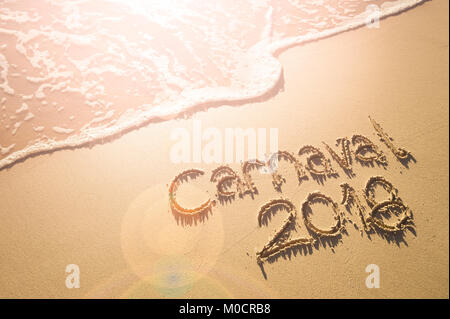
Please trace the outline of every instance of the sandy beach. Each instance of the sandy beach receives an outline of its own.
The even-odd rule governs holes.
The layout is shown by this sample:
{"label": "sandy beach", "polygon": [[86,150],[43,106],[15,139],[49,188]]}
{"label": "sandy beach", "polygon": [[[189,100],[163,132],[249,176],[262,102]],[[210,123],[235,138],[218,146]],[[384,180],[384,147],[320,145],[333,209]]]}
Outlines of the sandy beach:
{"label": "sandy beach", "polygon": [[[381,20],[378,28],[362,28],[286,50],[278,55],[284,71],[280,91],[263,101],[236,106],[222,106],[195,113],[188,118],[153,123],[108,142],[72,150],[63,150],[27,159],[0,171],[0,260],[0,297],[7,298],[449,298],[449,144],[448,1],[433,0],[403,13]],[[185,218],[172,213],[169,201],[169,187],[175,176],[188,169],[201,169],[205,175],[178,186],[177,199],[184,207],[194,207],[207,200],[216,200],[216,183],[210,181],[211,172],[222,164],[188,163],[173,163],[170,153],[175,141],[170,137],[175,128],[187,130],[193,138],[195,124],[225,132],[225,128],[278,128],[278,148],[296,154],[304,145],[312,145],[324,152],[337,174],[320,182],[310,177],[299,185],[294,168],[280,160],[280,172],[286,180],[281,193],[273,188],[271,174],[250,173],[259,193],[223,203],[218,201],[202,218]],[[294,249],[258,264],[256,255],[282,225],[287,216],[286,211],[279,211],[263,226],[258,225],[258,212],[265,203],[281,197],[292,201],[300,217],[302,204],[311,192],[319,191],[332,198],[343,212],[341,184],[347,183],[361,193],[372,176],[384,176],[398,191],[398,195],[411,210],[415,230],[407,229],[396,236],[368,235],[361,231],[356,208],[346,213],[356,226],[348,222],[340,239],[320,242],[305,249]],[[362,165],[354,160],[352,165],[353,176],[349,177],[325,149],[323,141],[337,150],[336,139],[357,134],[368,137],[386,156],[387,165]],[[410,160],[402,163],[377,135],[369,116],[380,124],[395,145],[411,153]],[[71,264],[79,265],[80,289],[66,288],[66,267]],[[380,288],[370,290],[366,285],[366,266],[376,264],[380,272]],[[326,228],[334,222],[328,209],[317,209],[317,224]],[[303,222],[298,217],[296,230],[289,234],[289,240],[307,235]],[[237,162],[229,165],[238,172],[241,168]],[[386,198],[386,192],[380,192],[380,198]]]}

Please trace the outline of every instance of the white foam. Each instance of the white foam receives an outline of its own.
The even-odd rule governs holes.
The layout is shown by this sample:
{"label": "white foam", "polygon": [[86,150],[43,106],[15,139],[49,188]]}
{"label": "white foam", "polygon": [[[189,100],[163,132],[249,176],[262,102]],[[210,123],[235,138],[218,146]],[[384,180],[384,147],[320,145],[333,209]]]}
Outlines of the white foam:
{"label": "white foam", "polygon": [[[16,135],[16,134],[18,130],[21,126],[24,123],[20,121],[21,122],[15,122],[13,128],[12,133],[11,133],[13,136]],[[12,155],[14,155],[13,153]]]}
{"label": "white foam", "polygon": [[28,113],[24,119],[24,121],[28,121],[34,118],[35,117],[33,113],[29,112]]}
{"label": "white foam", "polygon": [[21,107],[15,111],[17,112],[15,113],[19,114],[23,112],[28,110],[29,108],[27,104],[26,103],[22,103]]}
{"label": "white foam", "polygon": [[[146,124],[151,118],[170,118],[189,109],[194,109],[198,104],[220,102],[224,104],[232,102],[244,102],[262,96],[276,86],[282,73],[281,65],[274,55],[280,49],[327,37],[366,25],[368,12],[363,12],[355,16],[345,16],[357,10],[352,7],[344,8],[327,5],[325,0],[317,0],[304,2],[290,2],[311,18],[303,18],[308,24],[308,29],[296,36],[289,27],[300,20],[288,7],[273,8],[275,2],[249,1],[239,5],[249,5],[249,12],[263,12],[263,26],[249,14],[247,19],[233,21],[230,35],[223,35],[224,30],[214,24],[214,19],[209,12],[197,12],[181,1],[167,14],[161,14],[161,10],[168,10],[162,2],[155,10],[148,10],[146,2],[133,10],[174,33],[163,34],[163,39],[180,39],[185,53],[177,54],[171,47],[164,48],[166,56],[151,45],[143,49],[141,41],[132,44],[128,38],[121,34],[105,33],[104,29],[98,29],[92,36],[84,37],[51,29],[48,25],[25,32],[0,27],[0,33],[17,38],[16,48],[39,72],[40,76],[27,76],[26,80],[38,86],[32,96],[42,100],[53,92],[62,92],[84,96],[84,103],[95,111],[82,130],[53,126],[51,131],[68,137],[58,140],[50,139],[46,140],[38,139],[32,145],[19,149],[0,160],[0,169],[31,155],[63,148],[81,146]],[[60,64],[50,51],[28,44],[42,36],[56,46],[88,47],[97,42],[95,36],[102,36],[110,45],[104,54],[95,53],[83,58],[74,58],[66,54],[65,59],[74,71],[66,71],[67,65]],[[113,91],[115,95],[135,96],[148,95],[152,102],[132,106],[121,114],[107,109],[114,107],[108,96],[108,89],[102,81],[104,75],[125,78],[134,83],[131,87],[120,88],[121,92]],[[49,1],[55,6],[59,6],[74,15],[57,18],[71,30],[88,30],[89,26],[82,23],[84,16],[76,13],[77,3],[68,1]],[[201,34],[206,43],[216,50],[203,59],[195,51],[195,44],[188,37],[182,38],[181,30],[186,30],[185,23]],[[386,17],[411,8],[425,0],[400,0],[384,3],[380,8],[380,17]],[[0,89],[7,94],[15,94],[8,82],[8,63],[6,57],[0,52]],[[313,6],[319,6],[341,22],[330,27],[317,17],[320,12]],[[230,11],[216,8],[225,19],[233,19],[237,10],[231,5]],[[118,20],[98,13],[96,21],[114,23]],[[260,29],[256,43],[247,42],[256,25]],[[189,25],[192,16],[203,20],[205,25]],[[284,9],[287,13],[274,24],[274,11],[278,14]],[[160,34],[142,36],[154,44]],[[219,76],[214,77],[205,69],[215,67]],[[23,122],[15,122],[12,134],[16,134]],[[134,2],[114,0],[132,7]],[[43,126],[37,126],[33,129],[38,133],[44,130]],[[278,30],[281,21],[288,21],[282,30]],[[39,124],[39,115],[33,113],[35,123]],[[214,53],[221,51],[231,55],[225,56]],[[23,21],[25,16],[19,15],[16,20]],[[196,69],[189,68],[189,63],[196,64]],[[183,58],[191,59],[188,64],[183,62]],[[96,115],[99,110],[106,111]],[[96,125],[104,122],[108,125]]]}
{"label": "white foam", "polygon": [[59,127],[55,126],[56,127],[52,127],[52,130],[57,133],[62,134],[69,134],[75,131],[73,130],[75,129],[71,129]]}
{"label": "white foam", "polygon": [[6,58],[3,54],[0,53],[0,89],[1,89],[6,93],[12,95],[14,94],[14,90],[9,86],[7,77],[8,75],[9,66],[8,62]]}
{"label": "white foam", "polygon": [[4,147],[0,145],[0,151],[1,155],[5,155],[9,153],[15,146],[15,144],[13,144],[7,147]]}

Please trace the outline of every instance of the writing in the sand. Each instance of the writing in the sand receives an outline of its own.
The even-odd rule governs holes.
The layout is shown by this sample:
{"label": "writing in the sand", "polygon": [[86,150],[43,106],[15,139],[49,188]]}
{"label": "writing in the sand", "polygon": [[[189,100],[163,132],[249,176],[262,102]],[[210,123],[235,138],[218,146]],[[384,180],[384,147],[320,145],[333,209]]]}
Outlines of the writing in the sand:
{"label": "writing in the sand", "polygon": [[[323,239],[339,239],[348,223],[354,224],[348,213],[355,211],[362,226],[360,232],[369,235],[374,232],[393,236],[408,229],[414,229],[411,210],[402,200],[395,186],[383,176],[372,176],[366,183],[361,195],[354,187],[347,183],[341,183],[342,196],[340,205],[328,195],[318,192],[308,193],[299,210],[291,200],[284,197],[273,199],[261,206],[257,214],[257,219],[260,226],[267,224],[268,218],[278,210],[285,210],[288,216],[281,227],[257,254],[257,260],[260,264],[294,247],[305,247],[310,246]],[[332,163],[332,159],[348,176],[355,176],[352,167],[354,161],[369,166],[377,165],[387,166],[386,156],[379,146],[363,135],[356,134],[349,138],[338,138],[335,149],[323,141],[324,147],[328,153],[329,157],[317,147],[309,145],[301,146],[297,155],[286,151],[279,151],[275,154],[278,160],[290,163],[295,171],[299,184],[311,177],[322,182],[325,178],[338,175]],[[258,189],[252,179],[251,171],[256,168],[268,167],[271,163],[256,160],[244,162],[241,166],[241,175],[230,167],[225,165],[218,167],[211,172],[210,182],[216,183],[216,199],[210,199],[194,208],[182,207],[176,199],[177,188],[182,183],[206,173],[199,169],[190,169],[182,172],[175,177],[169,187],[169,200],[172,211],[176,214],[189,217],[208,214],[218,202],[223,203],[228,200],[249,195],[253,197],[258,194]],[[395,145],[392,139],[375,120],[368,117],[380,140],[392,153],[396,159],[406,166],[413,157],[410,152]],[[315,225],[311,217],[314,205],[326,205],[334,217],[334,224],[327,228],[322,228]],[[308,230],[309,236],[292,239],[288,234],[295,226],[298,217]],[[287,180],[276,170],[271,173],[273,187],[280,192],[283,184]],[[378,187],[388,193],[388,199],[379,201],[375,198],[375,192]],[[395,222],[386,222],[382,217],[387,215],[394,215],[398,217]],[[345,206],[344,210],[339,206]]]}

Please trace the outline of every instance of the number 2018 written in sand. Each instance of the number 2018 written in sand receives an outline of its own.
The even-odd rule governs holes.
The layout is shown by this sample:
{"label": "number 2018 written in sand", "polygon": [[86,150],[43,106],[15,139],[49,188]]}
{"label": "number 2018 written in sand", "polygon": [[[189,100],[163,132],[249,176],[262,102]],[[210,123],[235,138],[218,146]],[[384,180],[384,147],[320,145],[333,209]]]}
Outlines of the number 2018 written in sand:
{"label": "number 2018 written in sand", "polygon": [[[292,248],[302,246],[310,246],[322,239],[328,239],[338,238],[345,230],[346,222],[353,223],[343,212],[332,198],[320,192],[309,193],[300,208],[301,214],[297,215],[297,208],[289,199],[281,198],[271,200],[260,208],[257,215],[259,226],[267,223],[268,218],[278,210],[285,210],[288,214],[287,218],[269,241],[257,254],[257,263],[262,263],[266,260]],[[354,188],[347,183],[341,184],[342,196],[341,204],[350,212],[352,208],[356,210],[362,225],[361,234],[363,230],[368,234],[375,232],[394,235],[414,226],[411,211],[398,195],[398,191],[391,182],[382,176],[373,176],[367,181],[361,198]],[[344,171],[348,176],[354,176],[352,169],[352,162],[353,158],[364,165],[370,165],[377,164],[383,166],[387,165],[386,155],[366,136],[355,134],[351,139],[345,138],[337,139],[338,152],[323,142],[325,148],[332,158]],[[257,194],[257,188],[252,180],[250,172],[255,168],[267,168],[270,163],[256,160],[244,162],[241,167],[241,176],[229,166],[220,166],[212,171],[210,181],[216,183],[217,198],[220,203],[233,199],[238,195],[241,198],[247,195],[253,196]],[[320,149],[307,144],[299,149],[298,156],[286,151],[278,151],[275,155],[279,161],[283,160],[293,164],[299,183],[308,178],[307,172],[314,179],[321,180],[327,177],[337,176],[337,172],[332,168],[331,161]],[[179,185],[200,175],[204,175],[204,171],[197,169],[189,169],[179,174],[174,178],[169,187],[169,200],[172,211],[182,216],[190,217],[208,214],[218,202],[210,199],[195,208],[184,208],[176,201],[176,192]],[[380,139],[394,155],[396,159],[405,164],[414,157],[407,151],[395,146],[392,139],[386,134],[378,123],[370,118],[371,123]],[[324,205],[329,208],[334,218],[334,224],[326,229],[316,226],[311,219],[313,205]],[[309,236],[289,240],[289,233],[295,226],[297,218],[301,219],[308,231]],[[281,186],[287,180],[275,170],[271,172],[273,186],[277,191],[281,191]],[[388,200],[377,202],[375,198],[375,191],[379,186],[389,194]],[[388,215],[394,215],[398,217],[397,221],[387,223],[381,218]],[[306,163],[301,163],[299,158],[306,157]],[[361,199],[365,199],[365,205]]]}

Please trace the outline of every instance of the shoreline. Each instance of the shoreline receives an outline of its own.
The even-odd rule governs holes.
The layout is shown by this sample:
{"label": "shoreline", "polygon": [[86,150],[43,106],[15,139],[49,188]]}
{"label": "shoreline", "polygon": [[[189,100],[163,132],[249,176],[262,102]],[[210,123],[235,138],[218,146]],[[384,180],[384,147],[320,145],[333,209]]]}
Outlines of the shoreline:
{"label": "shoreline", "polygon": [[[89,147],[110,142],[134,130],[162,121],[176,120],[188,117],[198,112],[205,111],[211,108],[227,105],[242,106],[248,104],[266,101],[278,93],[283,83],[283,71],[279,59],[279,54],[293,47],[306,45],[311,42],[323,40],[347,32],[361,28],[365,26],[367,17],[363,13],[350,24],[324,31],[319,34],[302,36],[284,39],[267,46],[268,52],[255,54],[256,60],[261,60],[259,64],[274,65],[271,74],[273,78],[270,85],[264,88],[259,86],[248,97],[243,94],[232,97],[235,92],[232,88],[222,88],[229,92],[223,97],[217,97],[209,101],[201,97],[183,106],[183,102],[178,102],[175,107],[170,108],[165,104],[155,106],[150,110],[136,116],[130,121],[119,119],[119,126],[115,126],[91,131],[86,130],[82,131],[77,135],[73,135],[64,140],[52,141],[48,143],[40,142],[13,152],[0,160],[0,172],[5,169],[11,168],[17,163],[28,159],[62,150],[73,150],[78,148]],[[411,2],[381,8],[380,21],[388,18],[411,10],[425,3],[430,0],[408,0]],[[190,95],[199,95],[203,91],[208,91],[209,87],[195,92],[189,92],[182,100]],[[259,42],[249,51],[255,51],[265,43]],[[248,87],[242,91],[250,91]],[[259,78],[257,73],[254,78]]]}

